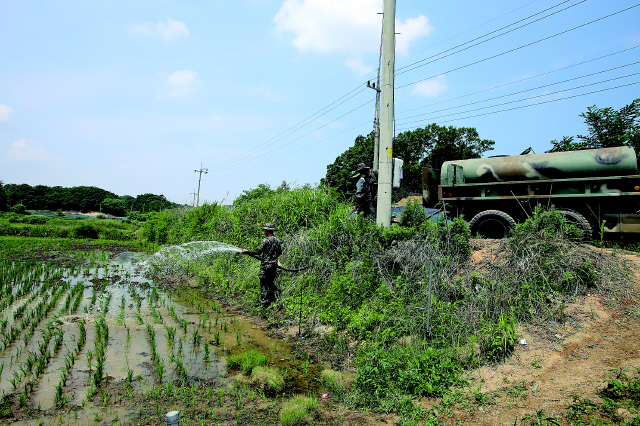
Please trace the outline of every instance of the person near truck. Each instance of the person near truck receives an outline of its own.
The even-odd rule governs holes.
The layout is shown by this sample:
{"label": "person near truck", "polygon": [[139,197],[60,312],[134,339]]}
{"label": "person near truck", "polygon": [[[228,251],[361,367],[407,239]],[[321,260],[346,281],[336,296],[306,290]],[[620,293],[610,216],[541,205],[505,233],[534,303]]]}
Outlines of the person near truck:
{"label": "person near truck", "polygon": [[260,283],[260,302],[265,309],[272,303],[276,301],[278,297],[278,292],[274,282],[276,277],[278,263],[278,259],[282,252],[281,244],[278,238],[274,236],[275,226],[271,223],[267,223],[262,227],[265,237],[262,241],[257,251],[250,251],[246,249],[241,250],[243,254],[261,255],[261,262],[259,275]]}
{"label": "person near truck", "polygon": [[368,218],[375,219],[376,206],[375,205],[376,197],[375,192],[377,191],[375,174],[371,173],[371,169],[363,163],[359,163],[353,175],[359,178],[356,184],[355,207],[357,213],[361,213]]}

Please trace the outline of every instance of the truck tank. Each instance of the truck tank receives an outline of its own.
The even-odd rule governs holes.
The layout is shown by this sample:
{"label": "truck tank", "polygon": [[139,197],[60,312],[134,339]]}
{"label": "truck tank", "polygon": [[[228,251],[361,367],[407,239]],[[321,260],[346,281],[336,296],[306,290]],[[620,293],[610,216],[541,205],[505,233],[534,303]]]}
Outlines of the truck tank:
{"label": "truck tank", "polygon": [[582,178],[589,177],[635,175],[637,168],[637,161],[634,149],[628,146],[622,147],[590,149],[574,151],[512,156],[506,156],[450,161],[443,163],[440,179],[441,185],[449,185],[492,182]]}

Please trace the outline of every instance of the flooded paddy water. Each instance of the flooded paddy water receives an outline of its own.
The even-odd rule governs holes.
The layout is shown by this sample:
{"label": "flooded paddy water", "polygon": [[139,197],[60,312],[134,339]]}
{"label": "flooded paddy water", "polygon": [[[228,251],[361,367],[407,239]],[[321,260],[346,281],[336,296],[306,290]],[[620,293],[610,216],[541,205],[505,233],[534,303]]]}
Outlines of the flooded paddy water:
{"label": "flooded paddy water", "polygon": [[[295,357],[288,343],[271,337],[248,318],[225,310],[220,304],[190,287],[177,287],[171,292],[162,291],[158,285],[145,277],[140,266],[157,265],[158,259],[180,262],[193,260],[183,253],[193,247],[175,249],[184,256],[166,250],[151,258],[140,253],[126,252],[114,255],[102,250],[77,251],[52,255],[49,260],[29,261],[5,258],[0,260],[1,285],[0,290],[0,416],[7,418],[22,418],[17,425],[66,424],[108,424],[139,419],[148,408],[128,401],[119,394],[124,386],[133,394],[145,394],[162,384],[169,392],[176,383],[210,384],[212,389],[229,387],[240,372],[227,367],[227,357],[251,350],[267,355],[267,364],[282,373],[286,382],[279,395],[315,394],[323,391],[318,380],[322,367]],[[29,413],[30,421],[18,414],[22,411]]]}

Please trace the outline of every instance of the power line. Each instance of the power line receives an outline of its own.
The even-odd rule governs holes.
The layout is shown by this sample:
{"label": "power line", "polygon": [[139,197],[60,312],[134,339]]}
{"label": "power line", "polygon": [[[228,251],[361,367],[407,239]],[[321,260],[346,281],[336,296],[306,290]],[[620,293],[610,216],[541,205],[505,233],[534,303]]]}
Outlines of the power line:
{"label": "power line", "polygon": [[[399,75],[442,59],[479,45],[517,30],[569,9],[580,4],[585,2],[587,0],[582,0],[574,4],[545,16],[495,36],[459,50],[425,63],[421,63],[423,62],[468,44],[521,22],[571,1],[572,0],[566,0],[562,2],[544,10],[503,27],[451,48],[403,67],[399,69],[396,75]],[[407,69],[404,71],[400,70]]]}
{"label": "power line", "polygon": [[[267,164],[273,161],[281,159],[299,152],[321,143],[339,136],[370,123],[370,119],[357,125],[336,134],[300,148],[298,150],[290,152],[279,157],[258,164],[253,167],[255,167]],[[218,179],[234,175],[245,171],[252,170],[252,168],[248,168],[223,175],[214,176],[210,179]]]}
{"label": "power line", "polygon": [[[587,84],[544,94],[520,99],[511,101],[478,108],[455,113],[447,114],[439,116],[433,117],[430,119],[434,119],[471,112],[495,107],[538,98],[548,96],[572,90],[578,89],[621,79],[633,76],[640,74],[640,72],[613,78],[597,82]],[[403,124],[411,124],[419,121],[414,121],[412,122],[408,122]]]}
{"label": "power line", "polygon": [[[521,106],[506,109],[479,114],[463,117],[456,118],[447,120],[439,121],[439,123],[443,123],[455,121],[483,116],[505,112],[550,103],[574,98],[607,91],[630,86],[637,84],[640,84],[640,81],[626,84],[585,93],[565,97]],[[400,130],[404,131],[416,128],[415,126],[410,126]]]}
{"label": "power line", "polygon": [[[580,79],[615,70],[634,65],[640,64],[640,60],[632,63],[584,75],[548,84],[503,95],[456,106],[433,111],[426,113],[400,118],[400,121],[421,116],[433,114],[435,113],[468,106],[503,98],[518,94],[540,89]],[[605,82],[611,80],[605,80],[594,84]],[[617,78],[623,78],[622,76]],[[584,87],[583,85],[578,87]],[[630,76],[628,75],[624,77]]]}
{"label": "power line", "polygon": [[[246,156],[237,156],[231,164],[221,165],[212,170],[212,172],[218,171],[234,167],[237,165],[245,163],[252,160],[251,157],[262,151],[276,142],[280,141],[296,132],[302,128],[330,112],[366,90],[366,87],[361,87],[359,91],[349,97],[321,114],[316,116],[314,119],[300,126],[294,130],[291,128],[284,132],[280,133],[278,139],[273,140],[272,142],[264,146],[260,149]],[[334,121],[330,122],[302,136],[308,135]],[[283,147],[298,139],[297,137],[296,139],[274,149],[277,149]],[[264,155],[274,151],[272,150],[259,155]],[[365,104],[369,103],[371,101],[367,101]]]}
{"label": "power line", "polygon": [[474,30],[483,26],[498,19],[508,15],[529,5],[537,2],[539,0],[535,0],[526,4],[497,17],[478,25],[455,35],[439,42],[417,51],[398,60],[401,61],[409,57],[430,49],[441,44]]}
{"label": "power line", "polygon": [[471,63],[457,67],[447,71],[422,79],[400,86],[396,87],[396,89],[400,89],[424,81],[434,78],[438,76],[469,67],[504,55],[533,45],[567,33],[605,19],[616,15],[634,8],[640,6],[640,4],[635,5],[602,17],[569,29],[535,41],[509,50]]}
{"label": "power line", "polygon": [[[348,115],[365,106],[370,104],[371,100],[368,101],[340,116],[320,126],[313,130],[294,139],[279,147],[275,148],[269,152],[265,153],[265,155],[273,152],[284,147],[285,146],[289,145],[294,142],[319,130]],[[247,160],[238,164],[242,164],[253,160]],[[219,178],[219,176],[216,176],[209,179]],[[258,164],[258,165],[265,164],[267,162]]]}
{"label": "power line", "polygon": [[[343,96],[332,102],[323,108],[276,135],[267,140],[266,141],[247,151],[223,162],[217,166],[214,170],[218,170],[222,166],[228,163],[232,163],[242,158],[260,151],[261,149],[255,150],[262,146],[266,147],[271,145],[278,140],[280,136],[286,137],[286,133],[292,131],[292,129],[301,128],[307,124],[314,121],[312,118],[328,108],[351,94],[359,89],[361,89],[356,95],[362,92],[363,90],[360,85]],[[345,102],[343,102],[335,106],[337,107]],[[350,100],[353,96],[346,99]],[[336,107],[329,109],[330,111]]]}
{"label": "power line", "polygon": [[436,105],[448,102],[470,96],[504,87],[539,77],[561,71],[591,62],[629,51],[640,47],[640,44],[632,47],[598,57],[560,68],[510,82],[484,89],[478,91],[448,99],[436,102],[422,106],[409,109],[399,112],[403,113]]}

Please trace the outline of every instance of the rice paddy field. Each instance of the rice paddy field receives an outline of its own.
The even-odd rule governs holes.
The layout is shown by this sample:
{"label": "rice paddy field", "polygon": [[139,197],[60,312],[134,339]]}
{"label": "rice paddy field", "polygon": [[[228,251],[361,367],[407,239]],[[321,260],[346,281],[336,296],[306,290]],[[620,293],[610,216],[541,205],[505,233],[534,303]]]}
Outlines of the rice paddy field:
{"label": "rice paddy field", "polygon": [[[318,380],[320,367],[295,357],[286,343],[270,337],[244,317],[225,311],[220,304],[187,285],[168,288],[145,277],[137,265],[150,255],[134,251],[129,247],[101,241],[1,237],[0,242],[0,423],[25,425],[84,424],[164,424],[166,411],[181,410],[181,424],[278,424],[278,399],[300,394],[311,394],[324,391]],[[262,368],[263,381],[247,378],[254,367]]]}

